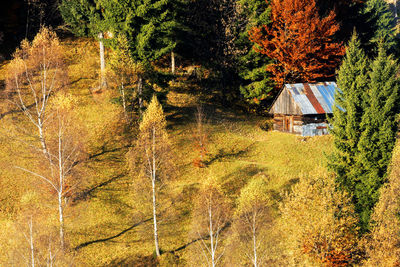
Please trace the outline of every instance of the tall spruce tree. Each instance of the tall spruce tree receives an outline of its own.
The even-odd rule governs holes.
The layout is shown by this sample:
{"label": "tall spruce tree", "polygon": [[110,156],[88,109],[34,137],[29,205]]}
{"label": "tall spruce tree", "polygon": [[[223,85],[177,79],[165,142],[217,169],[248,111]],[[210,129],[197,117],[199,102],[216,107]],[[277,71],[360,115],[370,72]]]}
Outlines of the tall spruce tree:
{"label": "tall spruce tree", "polygon": [[254,27],[259,27],[262,25],[268,25],[270,21],[270,8],[268,2],[264,0],[239,0],[238,3],[240,15],[245,23],[242,27],[238,27],[240,32],[236,44],[241,53],[238,55],[237,59],[239,63],[238,70],[241,79],[240,92],[245,98],[251,102],[259,103],[260,100],[266,100],[271,99],[273,93],[274,83],[270,78],[269,73],[265,71],[270,62],[269,58],[256,52],[253,47],[255,45],[249,39],[249,31]]}
{"label": "tall spruce tree", "polygon": [[99,0],[104,16],[104,20],[114,34],[124,34],[128,39],[131,45],[131,50],[133,58],[137,61],[148,63],[158,59],[171,51],[175,48],[177,41],[176,32],[180,25],[177,20],[176,15],[177,1],[169,0],[153,0],[149,1],[141,0]]}
{"label": "tall spruce tree", "polygon": [[366,44],[366,49],[373,51],[375,47],[377,47],[378,43],[383,42],[384,48],[390,52],[394,52],[396,48],[397,42],[395,30],[396,23],[393,14],[390,9],[388,3],[384,0],[369,0],[365,2],[363,11],[362,12],[366,23],[363,25],[365,29],[363,30],[364,34],[362,36],[362,42]]}
{"label": "tall spruce tree", "polygon": [[348,45],[343,62],[338,72],[337,83],[340,90],[337,91],[335,97],[335,105],[333,109],[333,116],[330,121],[332,126],[331,133],[333,136],[334,150],[333,154],[329,157],[329,166],[336,174],[337,178],[337,182],[341,188],[346,190],[351,194],[354,192],[357,179],[357,172],[355,172],[354,167],[358,150],[358,144],[361,133],[361,120],[365,104],[363,97],[367,91],[368,81],[368,65],[367,58],[363,50],[356,34],[354,33]]}
{"label": "tall spruce tree", "polygon": [[382,44],[381,43],[377,58],[373,61],[369,77],[368,104],[363,115],[361,125],[362,133],[358,145],[358,153],[356,159],[357,163],[354,168],[358,173],[354,192],[354,198],[356,206],[356,210],[360,215],[362,229],[367,230],[372,211],[379,198],[379,189],[386,180],[388,166],[391,160],[393,149],[395,145],[398,126],[397,114],[399,113],[399,81],[396,75],[398,68],[397,63],[392,56],[388,56]]}

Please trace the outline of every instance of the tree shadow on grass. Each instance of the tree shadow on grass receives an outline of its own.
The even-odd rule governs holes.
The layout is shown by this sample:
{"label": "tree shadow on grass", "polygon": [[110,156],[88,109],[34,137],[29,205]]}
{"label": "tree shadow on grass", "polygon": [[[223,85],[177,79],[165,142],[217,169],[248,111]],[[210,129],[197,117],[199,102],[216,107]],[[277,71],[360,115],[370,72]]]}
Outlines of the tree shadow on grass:
{"label": "tree shadow on grass", "polygon": [[108,264],[103,266],[111,267],[124,266],[146,267],[149,267],[158,266],[158,262],[157,258],[152,255],[148,255],[150,256],[141,256],[133,258],[119,258],[115,259]]}
{"label": "tree shadow on grass", "polygon": [[81,244],[75,247],[74,250],[78,251],[79,250],[85,247],[93,244],[105,242],[110,241],[119,237],[130,231],[135,228],[147,222],[151,221],[152,218],[147,218],[149,219],[146,219],[136,223],[120,232],[112,236],[107,237],[99,239],[88,241]]}
{"label": "tree shadow on grass", "polygon": [[233,198],[239,196],[241,190],[249,181],[253,177],[260,174],[265,174],[267,169],[265,167],[261,167],[256,164],[251,164],[242,167],[231,173],[223,177],[221,180],[222,182],[223,180],[222,189]]}
{"label": "tree shadow on grass", "polygon": [[92,196],[94,192],[103,187],[125,176],[126,175],[125,173],[121,173],[121,174],[116,175],[107,180],[104,181],[89,188],[83,190],[79,192],[75,193],[72,199],[72,205],[76,205],[77,203],[88,199]]}
{"label": "tree shadow on grass", "polygon": [[170,129],[174,127],[184,125],[186,124],[194,121],[194,116],[195,108],[193,107],[180,107],[168,106],[164,106],[164,110],[167,115],[167,119],[168,123],[167,129]]}
{"label": "tree shadow on grass", "polygon": [[[207,124],[217,125],[223,123],[231,123],[240,122],[244,120],[245,118],[243,113],[232,109],[222,107],[221,105],[215,104],[210,104],[198,103],[202,107],[205,119],[204,123]],[[188,123],[195,122],[195,115],[197,111],[197,107],[195,106],[179,107],[163,103],[164,110],[167,115],[168,127],[166,128],[170,129],[176,126],[184,125]]]}
{"label": "tree shadow on grass", "polygon": [[282,190],[281,191],[285,193],[290,193],[292,190],[293,185],[297,184],[300,180],[300,178],[293,178],[289,180],[282,186]]}
{"label": "tree shadow on grass", "polygon": [[240,149],[236,151],[225,151],[224,148],[220,148],[217,153],[209,158],[203,162],[205,166],[210,166],[213,162],[234,158],[241,157],[245,155],[250,149],[254,144],[252,144],[242,149]]}
{"label": "tree shadow on grass", "polygon": [[269,192],[269,193],[273,200],[275,200],[277,203],[283,201],[284,196],[292,191],[292,187],[300,181],[300,179],[298,178],[293,178],[289,180],[280,188],[280,190],[279,191],[271,189]]}

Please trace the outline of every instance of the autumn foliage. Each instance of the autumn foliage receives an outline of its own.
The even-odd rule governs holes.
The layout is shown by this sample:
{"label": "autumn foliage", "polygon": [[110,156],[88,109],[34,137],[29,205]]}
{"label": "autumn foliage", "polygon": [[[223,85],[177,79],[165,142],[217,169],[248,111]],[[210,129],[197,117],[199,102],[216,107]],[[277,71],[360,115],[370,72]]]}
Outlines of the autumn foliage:
{"label": "autumn foliage", "polygon": [[284,201],[280,208],[282,217],[280,222],[283,235],[285,235],[285,240],[287,252],[288,265],[293,266],[346,266],[354,264],[358,261],[359,250],[358,243],[358,237],[357,218],[352,205],[351,200],[347,194],[336,190],[334,179],[331,175],[326,177],[310,178],[302,178],[299,183],[293,186],[293,190]]}
{"label": "autumn foliage", "polygon": [[400,200],[398,196],[400,195],[400,150],[398,146],[394,150],[393,160],[390,169],[390,174],[388,178],[388,182],[380,189],[380,198],[376,206],[372,215],[373,227],[370,234],[365,236],[364,239],[366,245],[367,259],[365,266],[400,266],[400,238],[399,234],[400,224],[400,220],[399,216],[400,212]]}
{"label": "autumn foliage", "polygon": [[279,87],[285,83],[300,82],[313,82],[322,79],[328,79],[333,77],[335,68],[337,67],[344,52],[344,49],[341,43],[337,43],[332,39],[339,29],[339,26],[335,19],[335,14],[332,10],[327,17],[321,18],[319,15],[315,0],[272,0],[271,5],[271,23],[260,27],[255,27],[249,32],[250,40],[256,44],[255,50],[273,59],[273,63],[268,66],[267,70],[273,74],[273,78]]}

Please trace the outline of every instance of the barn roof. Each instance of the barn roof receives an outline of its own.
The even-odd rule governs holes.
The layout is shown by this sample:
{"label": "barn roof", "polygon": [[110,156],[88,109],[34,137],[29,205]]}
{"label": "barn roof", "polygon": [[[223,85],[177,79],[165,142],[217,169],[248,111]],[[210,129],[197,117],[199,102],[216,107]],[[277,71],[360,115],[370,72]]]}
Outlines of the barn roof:
{"label": "barn roof", "polygon": [[[291,101],[296,106],[294,109],[290,108],[288,109],[296,111],[291,113],[299,113],[304,115],[313,114],[320,114],[331,113],[333,112],[334,98],[335,91],[338,89],[335,82],[323,82],[314,84],[306,83],[290,84],[286,84],[277,100],[274,104],[271,110],[274,113],[289,113],[281,111],[283,106],[287,106],[284,103],[282,106],[282,101]],[[287,97],[292,98],[287,100]]]}

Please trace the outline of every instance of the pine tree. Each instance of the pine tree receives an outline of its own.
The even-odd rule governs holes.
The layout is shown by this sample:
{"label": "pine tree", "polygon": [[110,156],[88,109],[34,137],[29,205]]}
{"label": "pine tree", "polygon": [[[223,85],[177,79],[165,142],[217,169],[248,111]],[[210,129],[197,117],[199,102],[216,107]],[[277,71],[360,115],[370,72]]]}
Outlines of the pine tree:
{"label": "pine tree", "polygon": [[399,85],[396,76],[398,69],[397,63],[392,56],[388,56],[382,44],[377,57],[372,64],[369,81],[368,103],[360,125],[362,132],[358,145],[358,153],[356,159],[357,163],[354,169],[358,172],[354,194],[356,207],[356,211],[360,214],[361,224],[364,230],[368,230],[368,225],[372,211],[379,198],[379,189],[386,180],[388,166],[391,160],[393,150],[396,140],[396,135],[398,128],[398,122],[396,118],[399,111],[398,103],[399,97]]}
{"label": "pine tree", "polygon": [[70,31],[77,36],[96,36],[99,31],[98,27],[100,23],[101,15],[100,11],[96,6],[98,1],[80,0],[63,0],[60,4],[59,8],[62,16],[65,22],[69,27]]}
{"label": "pine tree", "polygon": [[395,26],[396,26],[395,20],[387,2],[384,0],[369,0],[365,2],[365,6],[363,12],[364,17],[365,15],[366,25],[368,30],[364,33],[363,38],[363,43],[369,44],[366,47],[371,50],[379,44],[377,43],[384,42],[384,48],[391,52],[396,48],[397,41],[396,40]]}
{"label": "pine tree", "polygon": [[168,0],[153,0],[149,1],[137,0],[126,0],[122,1],[112,0],[99,0],[103,13],[106,24],[114,34],[124,34],[128,39],[131,45],[131,52],[134,60],[148,64],[152,61],[156,60],[173,50],[177,43],[176,36],[176,32],[179,27],[176,17],[176,1]]}
{"label": "pine tree", "polygon": [[336,174],[336,179],[341,188],[347,190],[351,195],[355,189],[355,182],[358,177],[354,173],[355,158],[358,151],[357,146],[360,138],[361,130],[361,120],[364,109],[364,104],[363,96],[367,90],[368,82],[368,66],[367,59],[356,34],[354,34],[349,42],[343,62],[338,72],[337,82],[339,90],[335,94],[335,105],[333,109],[333,117],[330,121],[332,126],[331,133],[333,136],[334,148],[334,152],[329,159],[329,166]]}
{"label": "pine tree", "polygon": [[249,38],[249,31],[254,27],[259,27],[263,25],[268,25],[270,21],[270,11],[269,4],[264,0],[238,0],[240,15],[245,22],[243,27],[238,27],[240,31],[236,45],[241,52],[238,56],[239,65],[238,69],[239,75],[242,79],[240,89],[241,94],[248,100],[253,103],[259,103],[260,100],[270,99],[272,96],[274,84],[270,77],[269,73],[265,71],[270,62],[269,58],[256,52],[253,47],[254,46]]}

